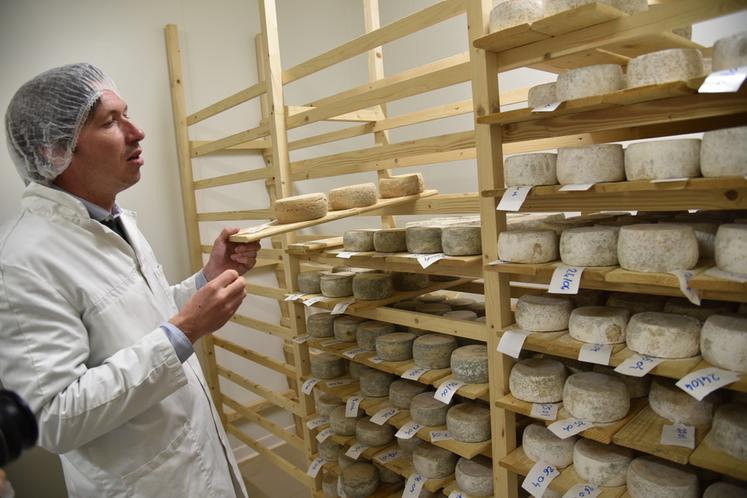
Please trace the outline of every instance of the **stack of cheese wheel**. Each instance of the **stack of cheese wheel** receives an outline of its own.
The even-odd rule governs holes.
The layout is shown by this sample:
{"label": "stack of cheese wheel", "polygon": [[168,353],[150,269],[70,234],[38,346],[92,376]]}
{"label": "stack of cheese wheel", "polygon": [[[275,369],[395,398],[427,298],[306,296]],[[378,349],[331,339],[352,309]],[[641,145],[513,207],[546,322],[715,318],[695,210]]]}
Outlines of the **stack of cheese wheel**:
{"label": "stack of cheese wheel", "polygon": [[558,181],[561,185],[574,184],[591,184],[603,182],[617,182],[625,179],[624,154],[622,146],[618,144],[597,144],[579,147],[568,147],[558,149],[556,169]]}
{"label": "stack of cheese wheel", "polygon": [[411,291],[425,289],[430,283],[430,279],[428,274],[401,272],[392,272],[392,283],[395,290],[402,291]]}
{"label": "stack of cheese wheel", "polygon": [[516,263],[545,263],[558,259],[558,237],[555,231],[551,230],[517,230],[515,231],[505,231],[500,233],[498,239],[498,254],[500,259],[507,262]]}
{"label": "stack of cheese wheel", "polygon": [[405,379],[395,380],[390,386],[389,391],[389,402],[395,407],[401,409],[408,409],[413,398],[417,395],[426,391],[426,386],[418,382]]}
{"label": "stack of cheese wheel", "polygon": [[700,348],[704,359],[712,365],[722,368],[747,374],[747,316],[727,315],[713,315],[706,320],[701,330],[700,341]]}
{"label": "stack of cheese wheel", "polygon": [[625,88],[625,79],[621,66],[614,64],[600,64],[568,70],[559,75],[556,84],[556,98],[562,102],[587,97],[611,93]]}
{"label": "stack of cheese wheel", "polygon": [[698,498],[698,480],[696,475],[682,466],[652,457],[645,456],[634,459],[628,467],[626,481],[627,491],[632,498],[652,498],[656,497],[673,498]]}
{"label": "stack of cheese wheel", "polygon": [[717,232],[715,242],[715,258],[717,267],[721,270],[743,276],[747,276],[747,223],[733,223],[720,225]]}
{"label": "stack of cheese wheel", "polygon": [[563,389],[563,407],[575,418],[592,422],[604,423],[617,421],[625,417],[630,409],[630,396],[626,386],[619,378],[596,372],[579,372],[568,377]]}
{"label": "stack of cheese wheel", "polygon": [[441,238],[442,236],[442,228],[433,226],[411,226],[406,228],[406,244],[408,252],[415,254],[429,254],[442,252]]}
{"label": "stack of cheese wheel", "polygon": [[348,498],[365,498],[370,496],[378,489],[380,482],[378,469],[374,465],[367,463],[354,463],[343,470],[341,474],[341,486],[345,496]]}
{"label": "stack of cheese wheel", "polygon": [[421,425],[431,427],[435,427],[445,425],[449,405],[442,402],[434,398],[434,391],[428,391],[417,395],[412,399],[409,409],[412,420]]}
{"label": "stack of cheese wheel", "polygon": [[659,84],[676,81],[686,81],[703,76],[705,72],[702,55],[698,49],[690,48],[673,48],[659,51],[638,56],[628,62],[626,75],[628,88]]}
{"label": "stack of cheese wheel", "polygon": [[612,266],[618,264],[617,249],[619,227],[597,225],[585,227],[570,228],[563,231],[560,237],[559,249],[560,257],[563,263],[570,266]]}
{"label": "stack of cheese wheel", "polygon": [[298,275],[298,287],[300,292],[305,293],[319,294],[321,292],[320,285],[320,278],[321,276],[319,271],[309,271],[305,272],[300,272]]}
{"label": "stack of cheese wheel", "polygon": [[693,357],[699,353],[699,348],[701,325],[697,319],[688,316],[657,312],[642,312],[632,316],[628,323],[626,331],[626,344],[629,349],[637,353],[655,357],[672,359]]}
{"label": "stack of cheese wheel", "polygon": [[633,458],[633,452],[629,449],[612,444],[608,445],[599,443],[588,439],[578,439],[573,448],[573,461],[574,469],[581,479],[598,486],[607,487],[614,487],[623,486],[626,481],[628,468]]}
{"label": "stack of cheese wheel", "polygon": [[482,253],[481,234],[481,229],[479,225],[457,225],[453,226],[443,227],[441,235],[441,245],[443,253],[449,256],[463,256],[478,255]]}
{"label": "stack of cheese wheel", "polygon": [[491,435],[490,416],[490,409],[480,403],[474,402],[468,402],[455,405],[448,410],[446,418],[446,424],[449,435],[457,441],[468,443],[480,442],[489,440]]}
{"label": "stack of cheese wheel", "polygon": [[700,160],[701,166],[701,172],[704,177],[743,176],[747,175],[747,153],[744,144],[747,139],[747,126],[729,128],[705,132],[702,139]]}
{"label": "stack of cheese wheel", "polygon": [[274,204],[274,208],[275,216],[280,224],[292,223],[317,219],[323,217],[327,214],[328,207],[328,203],[326,195],[322,193],[314,193],[277,199]]}
{"label": "stack of cheese wheel", "polygon": [[676,424],[695,425],[704,425],[711,424],[715,403],[719,398],[717,393],[712,393],[699,401],[679,388],[672,381],[656,378],[652,380],[649,396],[649,405],[656,414]]}
{"label": "stack of cheese wheel", "polygon": [[747,31],[742,32],[728,37],[720,39],[714,44],[712,56],[713,71],[719,71],[747,65],[747,52],[745,49],[747,42]]}
{"label": "stack of cheese wheel", "polygon": [[504,159],[504,174],[506,187],[519,186],[552,185],[557,184],[556,168],[557,154],[553,153],[532,153],[509,156]]}
{"label": "stack of cheese wheel", "polygon": [[502,30],[525,23],[530,23],[543,17],[543,0],[503,0],[495,5],[491,11],[489,22],[489,32],[494,32]]}
{"label": "stack of cheese wheel", "polygon": [[433,369],[438,369],[449,368],[451,355],[458,346],[456,338],[452,336],[440,334],[425,334],[416,338],[413,343],[413,359],[418,367]]}
{"label": "stack of cheese wheel", "polygon": [[342,271],[340,272],[322,272],[321,276],[320,285],[321,293],[326,297],[345,297],[353,295],[353,278],[355,274],[352,272]]}
{"label": "stack of cheese wheel", "polygon": [[706,443],[718,449],[735,458],[743,461],[747,461],[747,417],[744,416],[747,411],[747,405],[743,403],[729,403],[719,407],[716,411],[713,422],[712,428],[706,439]]}
{"label": "stack of cheese wheel", "polygon": [[573,307],[572,301],[568,298],[564,296],[542,295],[535,295],[525,294],[519,298],[516,306],[515,315],[517,325],[524,330],[535,332],[544,332],[559,331],[567,329],[571,312]]}
{"label": "stack of cheese wheel", "polygon": [[377,300],[391,297],[394,291],[391,274],[382,272],[369,272],[365,273],[360,273],[355,275],[352,281],[352,293],[356,300]]}
{"label": "stack of cheese wheel", "polygon": [[522,447],[527,457],[534,461],[542,461],[558,468],[563,468],[567,467],[573,463],[573,449],[577,438],[573,436],[565,439],[561,439],[543,425],[537,423],[533,423],[526,426],[523,432],[522,439]]}
{"label": "stack of cheese wheel", "polygon": [[372,320],[368,320],[357,325],[356,332],[356,340],[359,348],[369,351],[376,351],[376,339],[381,336],[395,332],[396,328],[393,324]]}
{"label": "stack of cheese wheel", "polygon": [[326,438],[323,442],[319,443],[318,447],[319,451],[319,456],[323,458],[325,462],[336,462],[342,449],[342,445],[335,442],[333,438]]}
{"label": "stack of cheese wheel", "polygon": [[349,230],[344,232],[343,237],[343,247],[345,251],[356,252],[367,252],[374,251],[374,245],[373,241],[376,230],[366,229],[358,229],[356,230]]}
{"label": "stack of cheese wheel", "polygon": [[406,228],[390,228],[377,230],[374,234],[373,241],[375,251],[385,253],[393,253],[404,252],[407,250],[406,243]]}
{"label": "stack of cheese wheel", "polygon": [[626,336],[625,332],[630,313],[626,309],[602,306],[586,306],[573,309],[570,316],[568,328],[570,336],[582,342],[596,344],[618,344],[625,343]]}
{"label": "stack of cheese wheel", "polygon": [[308,316],[306,326],[308,334],[312,337],[321,338],[328,337],[332,337],[334,333],[333,330],[333,325],[335,317],[328,312],[319,312]]}
{"label": "stack of cheese wheel", "polygon": [[[544,0],[544,15],[549,16],[587,4],[594,3],[594,0]],[[609,5],[619,10],[628,14],[634,14],[648,10],[648,5],[646,0],[596,0],[600,3]]]}
{"label": "stack of cheese wheel", "polygon": [[345,374],[346,366],[345,360],[331,353],[325,352],[318,353],[320,354],[310,356],[310,368],[312,376],[319,379],[330,379],[339,377]]}
{"label": "stack of cheese wheel", "polygon": [[341,315],[334,322],[333,328],[334,330],[334,336],[339,340],[345,342],[356,342],[356,336],[357,326],[366,319],[348,315]]}
{"label": "stack of cheese wheel", "polygon": [[618,237],[618,258],[621,267],[628,270],[644,272],[668,272],[676,270],[691,269],[696,265],[699,256],[698,243],[692,228],[688,226],[664,223],[644,224],[629,225],[621,227]]}
{"label": "stack of cheese wheel", "polygon": [[419,172],[413,174],[409,174],[394,176],[379,179],[379,191],[382,199],[400,197],[417,194],[423,192],[424,186],[423,177]]}
{"label": "stack of cheese wheel", "polygon": [[531,109],[535,109],[550,104],[552,104],[558,101],[556,91],[556,82],[549,82],[531,87],[528,92],[528,107]]}
{"label": "stack of cheese wheel", "polygon": [[449,451],[425,442],[414,449],[412,453],[412,461],[415,471],[428,479],[441,479],[453,475],[457,460],[457,456]]}
{"label": "stack of cheese wheel", "polygon": [[487,497],[493,495],[493,482],[492,461],[484,456],[479,455],[471,459],[462,457],[458,461],[455,468],[455,479],[459,489],[470,496],[477,497]]}
{"label": "stack of cheese wheel", "polygon": [[627,180],[647,180],[681,178],[690,178],[700,176],[700,139],[675,139],[644,142],[629,145],[625,150],[625,172]]}
{"label": "stack of cheese wheel", "polygon": [[509,388],[512,395],[519,400],[535,403],[553,403],[561,401],[563,397],[563,389],[566,378],[566,369],[562,362],[547,358],[531,358],[517,362],[513,367],[509,377]]}
{"label": "stack of cheese wheel", "polygon": [[353,185],[332,189],[329,193],[329,210],[340,210],[353,208],[370,206],[376,203],[377,199],[375,183],[366,183],[364,184]]}

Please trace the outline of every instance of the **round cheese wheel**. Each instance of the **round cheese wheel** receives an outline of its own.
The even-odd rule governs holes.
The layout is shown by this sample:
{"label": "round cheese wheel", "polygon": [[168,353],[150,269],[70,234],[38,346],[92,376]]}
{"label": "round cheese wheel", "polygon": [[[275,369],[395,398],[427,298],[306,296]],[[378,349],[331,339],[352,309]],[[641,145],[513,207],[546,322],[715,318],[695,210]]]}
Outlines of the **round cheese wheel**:
{"label": "round cheese wheel", "polygon": [[717,223],[701,222],[677,222],[680,224],[693,228],[698,243],[699,257],[704,258],[713,259],[715,255],[715,239],[717,231],[719,225]]}
{"label": "round cheese wheel", "polygon": [[376,351],[376,339],[381,336],[395,332],[396,327],[392,324],[373,320],[370,320],[359,323],[356,329],[356,338],[358,347],[368,351]]}
{"label": "round cheese wheel", "polygon": [[366,229],[353,230],[345,231],[343,235],[343,247],[345,251],[360,252],[365,252],[374,251],[373,239],[375,231]]}
{"label": "round cheese wheel", "polygon": [[376,340],[376,351],[378,356],[385,361],[404,361],[412,358],[412,344],[416,337],[415,335],[407,332],[396,332],[380,336]]}
{"label": "round cheese wheel", "polygon": [[487,407],[475,402],[468,402],[455,405],[448,410],[446,417],[446,423],[449,434],[457,441],[469,443],[480,442],[489,440],[491,436],[490,411]]}
{"label": "round cheese wheel", "polygon": [[350,377],[354,379],[358,380],[360,376],[360,373],[363,369],[364,365],[349,360],[348,364],[348,368]]}
{"label": "round cheese wheel", "polygon": [[734,35],[720,39],[714,44],[712,57],[713,71],[719,71],[747,65],[747,30]]}
{"label": "round cheese wheel", "polygon": [[651,382],[649,376],[639,377],[634,377],[616,372],[613,368],[595,364],[593,367],[593,371],[614,376],[623,381],[627,388],[631,399],[634,399],[648,396]]}
{"label": "round cheese wheel", "polygon": [[720,481],[710,485],[705,491],[702,498],[744,498],[747,494],[747,488],[735,485],[737,484]]}
{"label": "round cheese wheel", "polygon": [[532,153],[509,156],[504,159],[504,171],[505,183],[507,187],[518,186],[553,185],[557,183],[556,168],[557,154],[553,153]]}
{"label": "round cheese wheel", "polygon": [[374,248],[377,252],[392,253],[405,252],[407,251],[406,242],[406,228],[392,228],[390,229],[381,229],[374,232]]}
{"label": "round cheese wheel", "polygon": [[627,415],[630,407],[630,396],[624,383],[616,377],[595,372],[581,372],[572,375],[567,378],[563,391],[563,406],[573,417],[584,420],[601,423],[612,422],[622,419]]}
{"label": "round cheese wheel", "polygon": [[400,452],[402,452],[403,456],[409,459],[412,459],[412,454],[415,449],[421,445],[426,444],[426,442],[418,437],[412,437],[408,439],[397,438],[397,445]]}
{"label": "round cheese wheel", "polygon": [[612,266],[618,264],[617,251],[618,227],[599,225],[595,226],[570,228],[563,231],[560,237],[559,248],[560,257],[563,263],[570,266]]}
{"label": "round cheese wheel", "polygon": [[742,126],[705,132],[702,139],[701,148],[701,172],[704,177],[739,176],[747,176],[747,150],[743,145],[747,139],[747,126]]}
{"label": "round cheese wheel", "polygon": [[468,310],[452,310],[441,315],[445,318],[453,319],[458,320],[475,320],[477,317],[476,313]]}
{"label": "round cheese wheel", "polygon": [[421,173],[412,173],[414,174],[397,175],[386,178],[379,179],[379,190],[381,198],[390,198],[399,197],[417,194],[423,192],[424,188],[423,178]]}
{"label": "round cheese wheel", "polygon": [[298,287],[300,292],[307,293],[319,294],[321,292],[320,285],[320,271],[309,271],[307,272],[300,272],[298,275]]}
{"label": "round cheese wheel", "polygon": [[416,311],[422,313],[437,315],[442,315],[446,313],[451,311],[451,307],[445,303],[427,302],[419,302],[416,306]]}
{"label": "round cheese wheel", "polygon": [[665,304],[665,298],[660,296],[633,294],[620,292],[621,293],[612,293],[607,299],[606,306],[622,308],[628,309],[631,313],[631,315],[646,311],[663,311]]}
{"label": "round cheese wheel", "polygon": [[744,413],[747,413],[747,405],[739,403],[729,403],[719,407],[716,411],[713,421],[712,429],[708,436],[709,442],[718,449],[740,460],[747,460],[747,418]]}
{"label": "round cheese wheel", "polygon": [[625,78],[622,71],[622,67],[616,64],[599,64],[569,70],[559,75],[556,84],[556,94],[558,101],[567,101],[587,97],[611,93],[625,88]]}
{"label": "round cheese wheel", "polygon": [[694,317],[703,322],[711,316],[725,314],[734,312],[735,309],[732,303],[702,300],[700,305],[695,305],[684,298],[669,298],[665,304],[664,311],[668,313],[680,314]]}
{"label": "round cheese wheel", "polygon": [[358,419],[354,417],[346,417],[345,412],[345,404],[334,408],[329,414],[330,422],[330,427],[335,434],[343,436],[353,436],[355,433],[355,429]]}
{"label": "round cheese wheel", "polygon": [[689,425],[703,425],[710,424],[713,415],[715,396],[712,394],[699,401],[682,390],[669,380],[654,378],[651,384],[649,395],[649,404],[655,413],[671,422]]}
{"label": "round cheese wheel", "polygon": [[346,315],[341,315],[335,320],[333,326],[335,339],[336,338],[344,342],[356,342],[356,331],[359,324],[364,321],[364,319],[357,317]]}
{"label": "round cheese wheel", "polygon": [[700,341],[700,348],[704,359],[712,365],[730,370],[747,373],[747,317],[735,315],[713,315],[706,320],[701,330]]}
{"label": "round cheese wheel", "polygon": [[361,395],[368,397],[385,397],[388,395],[390,385],[397,379],[394,375],[371,368],[369,369],[361,370],[359,381]]}
{"label": "round cheese wheel", "polygon": [[413,358],[417,366],[425,368],[438,369],[448,368],[450,365],[450,358],[452,353],[458,346],[456,338],[452,336],[432,333],[419,336],[413,341]]}
{"label": "round cheese wheel", "polygon": [[311,337],[321,338],[328,337],[332,337],[334,334],[333,329],[333,325],[335,317],[328,312],[320,312],[308,316],[306,325],[307,331]]}
{"label": "round cheese wheel", "polygon": [[574,469],[581,479],[598,486],[611,487],[623,486],[626,481],[628,467],[633,459],[633,452],[629,449],[612,444],[608,445],[587,439],[579,439],[575,444],[573,450],[573,461]]}
{"label": "round cheese wheel", "polygon": [[528,331],[539,332],[559,331],[567,329],[571,312],[573,307],[572,301],[568,298],[564,296],[538,295],[533,295],[525,294],[519,298],[516,306],[515,315],[516,323],[520,328]]}
{"label": "round cheese wheel", "polygon": [[334,441],[332,438],[329,438],[318,444],[319,454],[326,462],[336,462],[340,453],[342,446]]}
{"label": "round cheese wheel", "polygon": [[536,462],[541,461],[545,462],[558,468],[564,468],[569,466],[573,461],[573,450],[577,437],[572,437],[561,439],[543,425],[537,423],[533,423],[526,426],[523,432],[522,439],[522,448],[527,457]]}
{"label": "round cheese wheel", "polygon": [[416,472],[429,479],[439,479],[447,477],[454,473],[457,460],[457,456],[449,451],[428,443],[425,443],[415,448],[412,455],[413,466]]}
{"label": "round cheese wheel", "polygon": [[631,88],[675,81],[686,81],[703,76],[705,72],[702,55],[698,49],[692,48],[675,48],[644,54],[629,60],[627,67],[627,87]]}
{"label": "round cheese wheel", "polygon": [[[594,3],[595,0],[545,0],[544,3],[545,6],[544,15],[549,16],[587,4]],[[645,11],[649,8],[646,0],[596,0],[600,3],[606,4],[628,14],[633,14]]]}
{"label": "round cheese wheel", "polygon": [[347,456],[346,456],[344,452],[340,452],[339,456],[338,457],[338,465],[340,468],[342,470],[346,468],[356,462],[357,461],[353,459]]}
{"label": "round cheese wheel", "polygon": [[340,498],[337,492],[338,476],[329,472],[324,472],[322,480],[322,491],[325,498]]}
{"label": "round cheese wheel", "polygon": [[484,456],[479,455],[470,460],[463,457],[459,458],[455,468],[455,479],[459,489],[470,496],[475,497],[486,497],[493,496],[493,480],[492,461]]}
{"label": "round cheese wheel", "polygon": [[364,445],[372,447],[378,447],[388,444],[393,441],[395,431],[394,427],[388,424],[378,425],[368,419],[362,418],[357,421],[355,433],[356,441]]}
{"label": "round cheese wheel", "polygon": [[410,311],[415,311],[417,306],[420,302],[414,299],[409,299],[395,303],[390,306],[397,309],[402,309]]}
{"label": "round cheese wheel", "polygon": [[277,199],[274,204],[274,212],[276,218],[280,224],[292,223],[317,219],[323,217],[327,214],[328,207],[327,196],[323,193],[313,193]]}
{"label": "round cheese wheel", "polygon": [[430,283],[430,279],[428,274],[401,272],[392,272],[392,281],[394,289],[400,291],[408,291],[419,290],[427,287]]}
{"label": "round cheese wheel", "polygon": [[330,190],[329,195],[329,210],[340,210],[373,205],[377,202],[376,187],[374,183],[366,183],[362,184],[341,187]]}
{"label": "round cheese wheel", "polygon": [[405,379],[395,380],[390,386],[389,391],[389,401],[395,408],[404,409],[409,409],[412,399],[417,395],[426,391],[426,386],[418,382]]}
{"label": "round cheese wheel", "polygon": [[329,416],[330,412],[335,408],[339,406],[344,405],[344,403],[339,397],[329,394],[321,394],[315,401],[316,408],[317,414],[324,416]]}
{"label": "round cheese wheel", "polygon": [[572,184],[580,184],[623,181],[625,177],[624,164],[624,154],[622,145],[616,144],[597,144],[579,147],[568,147],[558,149],[556,168],[558,181],[561,185]]}
{"label": "round cheese wheel", "polygon": [[455,349],[452,353],[450,361],[451,370],[456,380],[471,384],[478,384],[488,382],[488,360],[487,347],[484,345],[467,345]]}
{"label": "round cheese wheel", "polygon": [[522,24],[530,23],[543,17],[543,4],[542,0],[505,0],[495,5],[491,11],[489,22],[489,32],[494,32],[498,31]]}
{"label": "round cheese wheel", "polygon": [[[558,102],[556,91],[556,83],[554,82],[537,85],[532,87],[528,90],[528,108],[533,109],[557,102]],[[504,167],[505,169],[505,162]]]}
{"label": "round cheese wheel", "polygon": [[403,482],[404,478],[400,475],[386,468],[381,465],[375,463],[374,465],[378,469],[381,483],[390,484],[400,484]]}
{"label": "round cheese wheel", "polygon": [[514,263],[545,263],[558,259],[558,235],[552,230],[522,230],[520,231],[505,231],[499,233],[498,242],[498,250],[499,258],[504,261]]}
{"label": "round cheese wheel", "polygon": [[410,403],[410,413],[412,420],[422,425],[430,427],[435,427],[445,425],[449,405],[442,402],[434,398],[434,391],[427,391],[415,396]]}
{"label": "round cheese wheel", "polygon": [[563,387],[566,380],[566,369],[562,362],[547,358],[531,358],[517,362],[513,367],[509,377],[509,388],[512,395],[519,400],[535,403],[553,403],[563,400]]}
{"label": "round cheese wheel", "polygon": [[377,272],[370,272],[366,273],[360,273],[355,275],[352,282],[352,288],[354,297],[359,300],[372,300],[385,299],[392,296],[394,292],[391,275],[389,273]]}
{"label": "round cheese wheel", "polygon": [[450,298],[447,298],[445,302],[454,310],[469,310],[471,306],[478,302],[475,300],[470,298],[458,297],[454,297]]}
{"label": "round cheese wheel", "polygon": [[310,355],[310,368],[312,376],[321,379],[330,379],[339,377],[344,375],[346,369],[345,360],[333,354],[325,352],[323,352],[316,355]]}
{"label": "round cheese wheel", "polygon": [[570,336],[582,342],[597,344],[616,344],[625,343],[625,330],[630,314],[626,309],[601,306],[588,306],[574,309],[570,316],[568,329]]}
{"label": "round cheese wheel", "polygon": [[669,272],[674,270],[691,269],[696,265],[699,256],[698,243],[692,227],[674,224],[659,223],[657,224],[643,224],[629,225],[621,227],[618,237],[618,258],[621,267],[628,270],[644,272]]}
{"label": "round cheese wheel", "polygon": [[439,227],[415,226],[411,226],[406,228],[406,243],[408,252],[416,254],[425,254],[438,253],[442,252],[441,239],[443,230]]}
{"label": "round cheese wheel", "polygon": [[677,178],[688,178],[700,176],[700,139],[675,139],[644,142],[631,144],[625,150],[625,172],[627,180],[643,180]]}
{"label": "round cheese wheel", "polygon": [[735,223],[720,225],[717,232],[715,242],[715,258],[717,267],[721,270],[742,275],[747,275],[747,224],[740,224]]}
{"label": "round cheese wheel", "polygon": [[373,494],[378,488],[380,483],[378,471],[372,464],[366,463],[355,463],[342,470],[341,474],[342,490],[347,498],[366,498]]}
{"label": "round cheese wheel", "polygon": [[322,294],[327,297],[345,297],[353,295],[353,291],[352,289],[354,273],[352,272],[336,272],[332,273],[328,272],[323,272],[321,276],[320,287]]}
{"label": "round cheese wheel", "polygon": [[692,317],[659,312],[642,312],[634,315],[630,318],[626,331],[626,343],[628,348],[634,352],[660,358],[667,358],[671,359],[692,357],[699,353],[699,346],[701,325],[699,321]]}
{"label": "round cheese wheel", "polygon": [[443,253],[449,256],[461,256],[478,255],[482,253],[481,236],[481,229],[479,225],[477,226],[450,226],[442,228],[441,243]]}
{"label": "round cheese wheel", "polygon": [[646,456],[634,459],[628,467],[626,486],[631,498],[698,498],[698,480],[695,474],[681,466],[673,463],[651,457]]}

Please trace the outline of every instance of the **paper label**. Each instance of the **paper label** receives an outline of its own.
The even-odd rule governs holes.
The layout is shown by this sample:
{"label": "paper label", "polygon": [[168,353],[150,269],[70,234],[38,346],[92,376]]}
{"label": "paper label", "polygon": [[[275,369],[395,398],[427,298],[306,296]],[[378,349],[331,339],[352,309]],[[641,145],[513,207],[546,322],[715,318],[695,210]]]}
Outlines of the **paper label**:
{"label": "paper label", "polygon": [[496,350],[514,358],[518,359],[523,346],[523,344],[527,336],[531,334],[531,332],[519,329],[514,329],[503,332]]}
{"label": "paper label", "polygon": [[355,460],[357,460],[363,452],[365,452],[369,447],[360,443],[356,442],[347,449],[345,455]]}
{"label": "paper label", "polygon": [[399,408],[391,407],[386,407],[376,412],[370,419],[370,421],[380,426],[387,422],[389,419],[400,412]]}
{"label": "paper label", "polygon": [[604,365],[609,365],[609,361],[614,347],[610,344],[583,344],[579,352],[578,360],[580,361]]}
{"label": "paper label", "polygon": [[733,93],[738,91],[747,76],[747,66],[732,68],[711,73],[705,80],[698,90],[699,93]]}
{"label": "paper label", "polygon": [[303,301],[304,306],[311,306],[316,303],[326,301],[331,299],[325,296],[320,295]]}
{"label": "paper label", "polygon": [[435,442],[444,440],[448,440],[453,439],[447,430],[442,430],[440,431],[431,431],[429,434],[431,442]]}
{"label": "paper label", "polygon": [[354,418],[358,416],[359,407],[362,400],[364,396],[351,396],[346,400],[345,416],[350,418]]}
{"label": "paper label", "polygon": [[317,428],[329,422],[329,418],[325,416],[319,416],[314,418],[307,421],[305,425],[306,425],[308,429],[312,430]]}
{"label": "paper label", "polygon": [[688,374],[676,383],[678,387],[692,396],[700,402],[705,396],[719,388],[737,381],[741,377],[735,372],[721,369],[714,367],[709,367]]}
{"label": "paper label", "polygon": [[582,484],[577,484],[571,488],[564,494],[562,498],[596,498],[602,493],[602,489],[592,484],[586,483],[580,483]]}
{"label": "paper label", "polygon": [[469,497],[462,492],[463,491],[458,490],[454,490],[449,494],[448,498],[467,498]]}
{"label": "paper label", "polygon": [[656,358],[644,355],[639,355],[635,354],[624,361],[614,369],[614,371],[626,375],[636,377],[642,377],[652,370],[664,360],[660,358]]}
{"label": "paper label", "polygon": [[535,108],[532,109],[532,112],[551,112],[557,109],[562,103],[562,101],[560,102],[549,103],[539,107]]}
{"label": "paper label", "polygon": [[418,380],[422,375],[431,370],[430,368],[422,367],[414,367],[409,369],[402,374],[401,378],[412,380]]}
{"label": "paper label", "polygon": [[312,461],[307,470],[306,474],[313,478],[317,476],[322,467],[324,463],[324,459],[321,457],[317,457]]}
{"label": "paper label", "polygon": [[350,359],[354,358],[358,355],[363,353],[368,352],[368,350],[361,348],[355,348],[353,349],[344,351],[342,354],[346,357]]}
{"label": "paper label", "polygon": [[585,267],[578,267],[562,265],[559,264],[554,270],[548,291],[549,293],[566,294],[578,294],[581,278]]}
{"label": "paper label", "polygon": [[296,301],[300,299],[307,294],[303,293],[299,292],[300,293],[295,293],[287,294],[284,300],[285,301]]}
{"label": "paper label", "polygon": [[374,356],[374,357],[369,358],[369,360],[371,363],[378,364],[382,363],[384,360],[378,356]]}
{"label": "paper label", "polygon": [[417,498],[419,497],[426,480],[424,476],[416,473],[409,476],[405,484],[404,490],[402,494],[402,498]]}
{"label": "paper label", "polygon": [[563,185],[558,191],[586,191],[590,189],[595,183],[585,183],[583,184],[573,184]]}
{"label": "paper label", "polygon": [[330,428],[326,428],[318,433],[316,436],[317,442],[322,443],[323,442],[334,434],[333,430]]}
{"label": "paper label", "polygon": [[348,378],[341,378],[343,379],[338,379],[326,381],[326,386],[330,388],[332,388],[351,384],[357,381],[354,380],[356,379]]}
{"label": "paper label", "polygon": [[306,395],[310,395],[312,391],[316,384],[320,382],[320,379],[312,378],[305,381],[302,386],[302,392]]}
{"label": "paper label", "polygon": [[381,464],[385,464],[391,461],[395,460],[400,457],[400,453],[398,448],[395,448],[378,454],[373,457],[373,460]]}
{"label": "paper label", "polygon": [[550,424],[547,428],[557,436],[562,439],[566,439],[590,428],[594,425],[588,421],[572,418],[568,418]]}
{"label": "paper label", "polygon": [[400,428],[395,435],[397,438],[404,439],[411,439],[422,427],[421,425],[413,421],[409,421]]}
{"label": "paper label", "polygon": [[436,391],[434,398],[446,404],[450,403],[452,398],[461,387],[465,385],[465,383],[461,381],[455,380],[450,380],[441,384]]}
{"label": "paper label", "polygon": [[564,218],[566,219],[581,216],[583,212],[579,211],[574,211],[572,212],[564,212]]}
{"label": "paper label", "polygon": [[337,302],[331,311],[331,315],[337,315],[345,313],[348,307],[356,301],[353,299]]}
{"label": "paper label", "polygon": [[546,420],[552,421],[556,420],[558,411],[561,403],[533,403],[532,408],[530,414],[531,417]]}
{"label": "paper label", "polygon": [[553,466],[541,461],[539,461],[531,468],[523,482],[521,487],[527,491],[533,496],[537,498],[541,498],[552,480],[560,474],[558,470]]}
{"label": "paper label", "polygon": [[302,344],[306,342],[307,342],[310,337],[310,334],[307,334],[303,335],[297,336],[292,339],[293,342],[297,344]]}
{"label": "paper label", "polygon": [[419,263],[423,269],[427,268],[436,262],[446,257],[446,255],[442,253],[436,253],[434,254],[426,254],[418,255],[417,259]]}
{"label": "paper label", "polygon": [[495,266],[501,264],[505,264],[506,262],[502,260],[498,259],[488,263],[488,266]]}
{"label": "paper label", "polygon": [[687,270],[675,270],[670,272],[669,272],[677,277],[680,289],[683,294],[689,301],[697,306],[700,306],[701,302],[700,296],[697,290],[691,288],[689,284],[691,279],[695,276],[694,272]]}
{"label": "paper label", "polygon": [[673,425],[663,425],[660,442],[663,445],[679,446],[691,449],[695,449],[695,427],[682,424],[675,424]]}
{"label": "paper label", "polygon": [[519,186],[517,187],[508,187],[504,193],[498,205],[496,210],[503,211],[509,211],[514,212],[519,211],[532,187],[530,186]]}
{"label": "paper label", "polygon": [[345,259],[349,259],[353,256],[358,254],[357,252],[343,251],[337,253],[334,255],[338,258]]}
{"label": "paper label", "polygon": [[334,345],[344,342],[338,339],[334,338],[332,339],[327,339],[319,342],[320,346],[324,347],[328,347]]}

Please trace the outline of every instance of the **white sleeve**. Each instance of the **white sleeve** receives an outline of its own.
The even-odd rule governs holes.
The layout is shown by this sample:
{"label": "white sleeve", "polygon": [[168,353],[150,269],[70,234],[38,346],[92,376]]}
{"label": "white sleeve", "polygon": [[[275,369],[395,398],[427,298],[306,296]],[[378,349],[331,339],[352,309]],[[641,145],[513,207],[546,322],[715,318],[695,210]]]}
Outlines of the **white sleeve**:
{"label": "white sleeve", "polygon": [[174,285],[170,287],[172,295],[176,304],[178,309],[181,309],[188,300],[194,295],[197,290],[197,286],[196,279],[199,272],[194,274],[178,284]]}

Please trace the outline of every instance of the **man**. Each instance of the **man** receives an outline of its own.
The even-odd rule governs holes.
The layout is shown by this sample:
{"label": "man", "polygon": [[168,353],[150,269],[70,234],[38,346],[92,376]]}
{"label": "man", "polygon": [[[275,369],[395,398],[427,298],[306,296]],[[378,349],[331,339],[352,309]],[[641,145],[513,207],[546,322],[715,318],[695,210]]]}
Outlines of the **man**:
{"label": "man", "polygon": [[129,118],[127,107],[110,79],[90,64],[73,64],[44,72],[18,89],[6,112],[6,129],[10,153],[25,184],[21,213],[0,233],[0,381],[26,399],[39,420],[41,446],[60,455],[70,496],[175,497],[246,496],[246,491],[191,344],[221,327],[233,315],[245,296],[242,274],[254,266],[259,244],[234,245],[227,238],[238,230],[225,229],[214,244],[209,260],[202,271],[171,288],[131,213],[118,208],[115,195],[138,182],[144,162],[140,145],[145,135]]}

